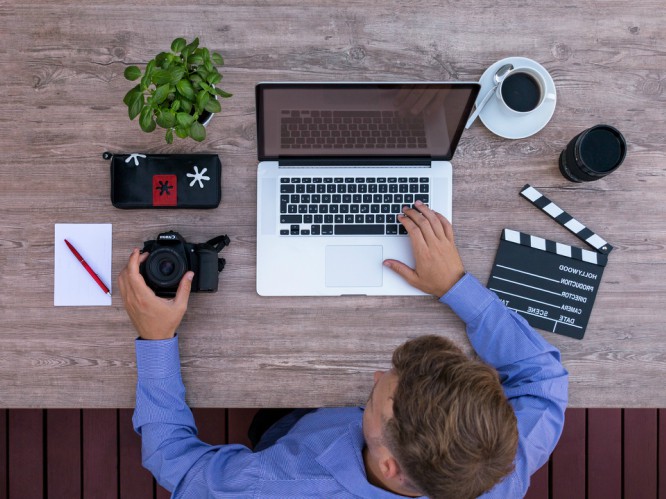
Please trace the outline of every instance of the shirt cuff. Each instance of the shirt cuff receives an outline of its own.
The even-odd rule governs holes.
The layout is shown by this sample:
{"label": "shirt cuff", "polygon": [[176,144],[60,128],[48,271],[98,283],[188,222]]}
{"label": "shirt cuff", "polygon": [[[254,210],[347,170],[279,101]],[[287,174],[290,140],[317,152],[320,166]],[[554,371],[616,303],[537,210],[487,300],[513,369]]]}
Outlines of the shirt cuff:
{"label": "shirt cuff", "polygon": [[482,312],[483,312],[496,297],[471,274],[466,273],[446,294],[439,299],[440,302],[449,306],[466,324],[472,321]]}
{"label": "shirt cuff", "polygon": [[163,340],[149,340],[135,339],[138,378],[166,378],[180,373],[180,365],[177,335],[172,338]]}

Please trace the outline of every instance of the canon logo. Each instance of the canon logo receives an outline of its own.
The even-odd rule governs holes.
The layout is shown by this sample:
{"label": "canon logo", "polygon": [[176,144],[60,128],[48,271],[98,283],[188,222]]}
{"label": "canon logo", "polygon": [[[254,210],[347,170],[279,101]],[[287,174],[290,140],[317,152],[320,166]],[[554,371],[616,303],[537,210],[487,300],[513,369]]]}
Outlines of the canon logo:
{"label": "canon logo", "polygon": [[176,236],[175,235],[167,234],[166,235],[162,235],[158,238],[161,240],[175,240],[176,238]]}

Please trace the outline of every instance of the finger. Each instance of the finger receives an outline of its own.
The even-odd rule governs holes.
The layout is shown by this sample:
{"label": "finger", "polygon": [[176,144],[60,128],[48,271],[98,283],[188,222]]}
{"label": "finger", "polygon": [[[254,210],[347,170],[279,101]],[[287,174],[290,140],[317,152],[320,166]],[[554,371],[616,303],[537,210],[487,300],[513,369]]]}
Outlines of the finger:
{"label": "finger", "polygon": [[180,282],[175,296],[174,301],[177,305],[187,308],[187,304],[190,296],[192,281],[194,274],[192,271],[188,271],[183,277]]}
{"label": "finger", "polygon": [[421,213],[417,209],[413,208],[409,208],[404,211],[405,216],[406,216],[417,225],[423,235],[424,240],[427,244],[431,244],[437,240],[437,236],[435,234],[432,226],[429,220]]}
{"label": "finger", "polygon": [[134,248],[131,254],[126,268],[130,274],[139,274],[139,260],[140,254],[138,248]]}
{"label": "finger", "polygon": [[445,236],[445,232],[443,227],[437,216],[437,213],[420,201],[415,202],[415,208],[428,220],[432,228],[435,235],[440,239]]}
{"label": "finger", "polygon": [[416,281],[418,277],[415,271],[411,268],[405,264],[399,261],[391,259],[384,260],[384,265],[391,269],[403,278],[410,284],[412,284]]}
{"label": "finger", "polygon": [[411,240],[413,249],[416,250],[420,246],[427,246],[426,242],[420,229],[410,218],[403,214],[398,216],[398,220],[406,229]]}
{"label": "finger", "polygon": [[443,228],[446,238],[453,243],[455,243],[454,234],[452,225],[446,217],[439,213],[435,212],[440,223]]}

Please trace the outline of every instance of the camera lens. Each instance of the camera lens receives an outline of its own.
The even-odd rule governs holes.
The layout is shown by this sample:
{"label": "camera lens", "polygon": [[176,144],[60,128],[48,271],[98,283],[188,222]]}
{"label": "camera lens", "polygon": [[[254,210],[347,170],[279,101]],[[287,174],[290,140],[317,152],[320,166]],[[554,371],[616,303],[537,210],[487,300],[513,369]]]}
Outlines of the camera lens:
{"label": "camera lens", "polygon": [[171,261],[167,260],[163,260],[159,263],[158,268],[160,273],[164,276],[170,276],[174,271],[176,267],[174,263]]}
{"label": "camera lens", "polygon": [[187,270],[187,264],[182,255],[171,248],[167,247],[162,247],[151,252],[146,262],[146,278],[153,287],[160,288],[169,288],[176,287]]}

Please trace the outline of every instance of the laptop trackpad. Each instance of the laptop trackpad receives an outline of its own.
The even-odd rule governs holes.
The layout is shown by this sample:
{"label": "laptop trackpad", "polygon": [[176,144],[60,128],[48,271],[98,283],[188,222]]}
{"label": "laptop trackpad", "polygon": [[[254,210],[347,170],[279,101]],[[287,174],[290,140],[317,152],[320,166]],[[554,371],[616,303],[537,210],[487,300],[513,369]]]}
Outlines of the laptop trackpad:
{"label": "laptop trackpad", "polygon": [[378,287],[383,285],[383,246],[326,246],[326,287]]}

